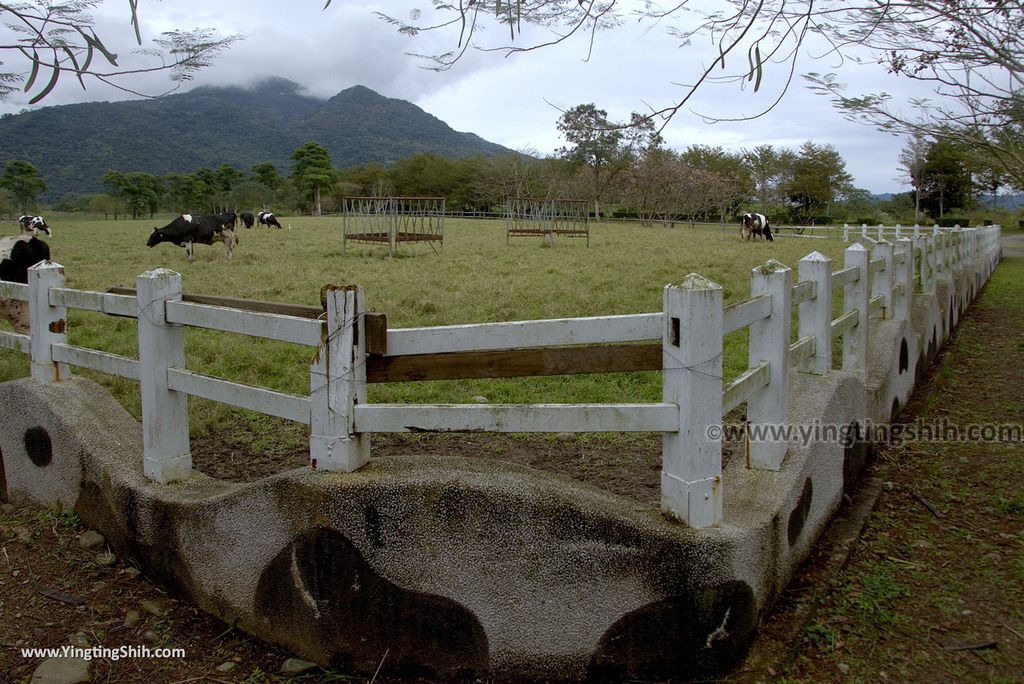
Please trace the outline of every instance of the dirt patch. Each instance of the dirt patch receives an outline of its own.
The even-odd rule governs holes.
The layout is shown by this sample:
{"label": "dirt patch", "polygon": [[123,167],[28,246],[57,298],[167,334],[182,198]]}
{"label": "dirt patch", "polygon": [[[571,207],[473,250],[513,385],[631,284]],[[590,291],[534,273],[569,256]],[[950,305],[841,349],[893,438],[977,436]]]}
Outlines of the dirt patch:
{"label": "dirt patch", "polygon": [[[426,434],[398,433],[372,435],[371,452],[374,459],[395,456],[435,456],[440,455],[503,460],[558,474],[652,506],[660,506],[660,484],[662,437],[660,433],[616,434],[511,435],[505,434],[464,433]],[[192,439],[193,466],[198,470],[210,476],[231,481],[248,482],[291,469],[309,467],[308,448],[303,444],[265,442],[259,450],[251,447],[252,436],[233,430],[222,430]],[[735,443],[723,444],[723,467],[743,446]],[[729,423],[741,422],[742,414],[729,415]],[[280,430],[293,429],[294,424],[281,422]]]}

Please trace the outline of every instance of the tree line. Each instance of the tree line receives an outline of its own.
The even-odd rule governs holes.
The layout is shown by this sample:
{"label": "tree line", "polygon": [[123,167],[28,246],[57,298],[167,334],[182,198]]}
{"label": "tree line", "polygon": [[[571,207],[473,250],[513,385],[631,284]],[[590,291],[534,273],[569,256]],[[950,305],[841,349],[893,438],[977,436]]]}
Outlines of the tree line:
{"label": "tree line", "polygon": [[[522,153],[453,159],[430,153],[415,154],[388,167],[375,162],[348,168],[335,168],[326,149],[314,141],[295,149],[288,175],[283,175],[268,161],[244,170],[226,163],[217,168],[165,175],[111,170],[102,177],[107,193],[66,198],[53,206],[55,210],[88,212],[115,218],[149,218],[158,212],[205,212],[266,210],[317,215],[341,211],[345,196],[443,196],[450,211],[503,213],[507,197],[571,198],[589,200],[595,216],[636,218],[646,225],[671,221],[730,221],[741,210],[764,212],[775,224],[874,223],[888,220],[931,221],[988,203],[993,209],[1000,189],[1024,190],[994,164],[987,164],[970,150],[946,138],[911,137],[903,150],[894,178],[912,189],[889,203],[877,202],[869,192],[855,187],[844,160],[833,146],[807,141],[795,149],[765,145],[733,152],[709,145],[692,145],[680,151],[669,149],[651,123],[634,114],[630,122],[615,122],[593,104],[583,104],[566,111],[557,124],[567,144],[549,157]],[[0,177],[0,214],[35,210],[37,197],[46,190],[45,181],[29,161],[11,160]]]}

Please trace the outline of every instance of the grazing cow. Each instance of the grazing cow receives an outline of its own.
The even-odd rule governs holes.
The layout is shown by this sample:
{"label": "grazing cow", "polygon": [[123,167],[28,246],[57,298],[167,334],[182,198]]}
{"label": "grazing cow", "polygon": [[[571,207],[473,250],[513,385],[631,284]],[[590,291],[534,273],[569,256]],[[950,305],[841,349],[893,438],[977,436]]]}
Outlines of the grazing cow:
{"label": "grazing cow", "polygon": [[196,243],[210,245],[216,242],[224,242],[226,247],[226,258],[231,259],[236,238],[234,228],[234,221],[226,222],[222,220],[223,215],[209,215],[193,216],[189,214],[183,214],[163,228],[154,228],[147,242],[147,246],[152,247],[162,242],[169,242],[186,248],[189,261],[194,261],[193,245]]}
{"label": "grazing cow", "polygon": [[[28,284],[28,269],[39,262],[50,259],[49,245],[34,236],[8,236],[0,239],[0,281],[14,282]],[[0,316],[10,321],[16,332],[24,334],[29,333],[29,317],[28,304],[24,301],[0,297]]]}
{"label": "grazing cow", "polygon": [[27,233],[31,232],[33,236],[41,232],[52,237],[52,230],[46,223],[42,216],[28,215],[21,215],[19,221],[22,232]]}
{"label": "grazing cow", "polygon": [[252,213],[247,212],[243,212],[239,214],[239,215],[246,229],[251,229],[254,223],[254,217]]}
{"label": "grazing cow", "polygon": [[274,226],[280,229],[283,227],[280,224],[273,213],[261,211],[257,215],[257,219],[260,225],[266,225],[267,227]]}
{"label": "grazing cow", "polygon": [[773,241],[772,234],[768,220],[763,214],[757,213],[743,213],[741,221],[741,237],[745,240],[750,240],[762,236],[768,241]]}

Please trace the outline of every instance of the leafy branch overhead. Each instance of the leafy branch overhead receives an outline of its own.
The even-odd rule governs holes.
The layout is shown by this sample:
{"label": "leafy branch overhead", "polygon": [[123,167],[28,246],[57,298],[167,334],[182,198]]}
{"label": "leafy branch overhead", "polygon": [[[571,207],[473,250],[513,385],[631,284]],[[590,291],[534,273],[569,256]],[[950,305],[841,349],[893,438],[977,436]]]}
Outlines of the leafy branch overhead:
{"label": "leafy branch overhead", "polygon": [[[192,79],[197,71],[210,65],[218,54],[240,38],[237,34],[218,38],[211,29],[176,30],[163,33],[151,41],[157,48],[143,48],[143,33],[138,12],[138,0],[129,0],[131,26],[138,49],[132,51],[133,59],[124,60],[109,48],[96,30],[92,12],[103,0],[73,0],[56,4],[35,0],[31,2],[0,3],[0,15],[5,31],[0,34],[0,57],[8,57],[0,65],[0,99],[20,90],[31,95],[30,104],[36,104],[50,94],[64,75],[74,76],[84,90],[88,79],[94,79],[133,94],[144,95],[123,82],[123,77],[156,72],[167,72],[173,85],[168,92]],[[24,64],[24,70],[11,71],[12,65]]]}
{"label": "leafy branch overhead", "polygon": [[[664,92],[652,93],[644,116],[662,130],[680,111],[693,110],[696,92],[724,85],[760,94],[740,101],[753,109],[736,113],[734,98],[716,100],[730,103],[725,111],[693,111],[707,121],[731,121],[758,118],[778,105],[807,61],[818,61],[833,69],[845,64],[882,65],[895,77],[929,86],[935,97],[904,102],[886,93],[846,94],[837,76],[826,72],[807,74],[812,89],[829,97],[844,116],[894,133],[949,137],[980,147],[1011,173],[1024,174],[1024,94],[1024,0],[706,0],[702,2],[628,3],[618,0],[468,0],[457,3],[434,1],[430,10],[412,12],[407,19],[382,13],[383,19],[410,37],[427,31],[445,34],[453,48],[424,57],[428,69],[451,70],[469,50],[494,51],[510,56],[581,38],[588,59],[597,46],[601,32],[618,30],[627,25],[666,31],[684,51],[678,65],[661,68],[680,75],[680,80],[665,84]],[[490,24],[502,29],[492,36],[485,31]],[[693,60],[694,52],[707,56],[703,61]]]}

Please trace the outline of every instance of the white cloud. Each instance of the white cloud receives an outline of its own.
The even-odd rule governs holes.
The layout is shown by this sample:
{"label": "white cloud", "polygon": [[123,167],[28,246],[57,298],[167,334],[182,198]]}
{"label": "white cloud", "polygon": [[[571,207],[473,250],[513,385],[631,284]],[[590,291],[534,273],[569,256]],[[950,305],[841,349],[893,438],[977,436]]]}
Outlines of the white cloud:
{"label": "white cloud", "polygon": [[[692,80],[701,63],[715,57],[704,45],[681,47],[660,28],[649,31],[629,21],[613,31],[599,34],[588,62],[586,39],[505,58],[499,53],[470,52],[450,71],[435,73],[406,52],[431,54],[456,47],[454,34],[427,33],[408,39],[372,13],[380,10],[404,17],[410,9],[427,3],[415,0],[383,2],[336,0],[325,11],[321,1],[215,0],[205,3],[162,2],[140,6],[145,47],[163,31],[211,26],[223,35],[237,33],[246,36],[197,77],[194,85],[249,85],[272,75],[298,82],[308,94],[325,99],[352,85],[363,84],[385,95],[413,101],[458,130],[469,131],[512,148],[530,147],[547,154],[561,145],[555,125],[561,110],[589,101],[606,110],[613,119],[626,120],[631,111],[665,107],[684,91],[676,84]],[[733,150],[765,144],[794,148],[807,139],[834,145],[845,158],[858,186],[879,192],[896,189],[896,160],[902,141],[842,119],[825,98],[807,92],[798,76],[781,102],[772,112],[751,121],[707,124],[692,111],[729,117],[753,114],[770,104],[785,75],[781,65],[769,64],[760,94],[730,83],[705,90],[667,126],[664,135],[669,145],[680,149],[692,144],[720,145]],[[100,34],[126,63],[135,45],[124,6],[117,2],[106,2],[95,12]],[[124,99],[126,94],[95,82],[84,93],[74,78],[66,78],[44,102],[46,106],[87,100]],[[846,66],[841,75],[851,82],[851,92],[879,90],[903,84],[886,77],[880,68]],[[143,76],[131,81],[133,88],[157,93],[168,86],[165,76]],[[27,95],[0,102],[0,112],[17,111],[27,105]],[[829,71],[836,65],[810,62],[800,65],[807,70]],[[540,35],[535,28],[527,37]]]}

